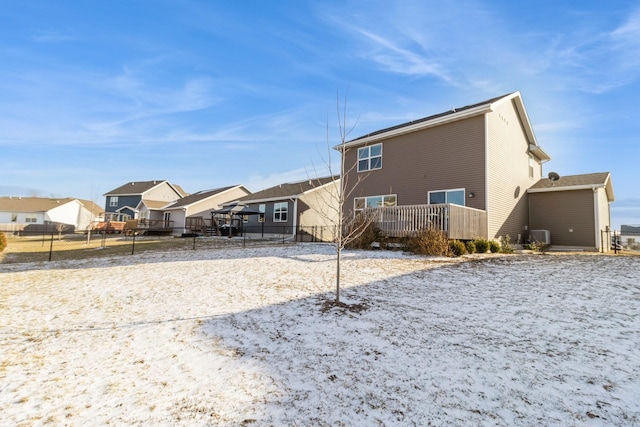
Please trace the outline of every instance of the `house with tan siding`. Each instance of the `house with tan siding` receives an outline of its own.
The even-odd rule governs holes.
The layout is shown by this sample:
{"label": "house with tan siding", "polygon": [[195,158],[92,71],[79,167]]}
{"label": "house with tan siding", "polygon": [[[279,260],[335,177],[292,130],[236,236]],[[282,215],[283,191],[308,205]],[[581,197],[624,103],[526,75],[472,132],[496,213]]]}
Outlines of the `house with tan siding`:
{"label": "house with tan siding", "polygon": [[572,246],[600,250],[608,250],[611,244],[610,227],[611,222],[610,205],[615,200],[610,173],[603,172],[569,176],[563,176],[554,181],[544,178],[528,189],[529,199],[529,214],[531,230],[549,230],[551,240],[555,246]]}
{"label": "house with tan siding", "polygon": [[184,197],[174,202],[165,205],[160,209],[164,219],[172,221],[172,234],[177,235],[189,233],[205,234],[207,230],[211,227],[211,212],[220,209],[226,202],[232,202],[250,194],[250,191],[242,185],[236,185],[219,188],[200,191]]}
{"label": "house with tan siding", "polygon": [[[478,237],[494,239],[509,235],[513,241],[522,240],[531,226],[528,190],[542,180],[542,164],[551,159],[538,143],[520,92],[514,92],[506,95],[377,131],[346,142],[333,148],[343,152],[345,189],[348,196],[345,201],[344,216],[354,215],[366,208],[376,208],[382,213],[377,225],[391,234],[403,235],[425,226],[436,226],[448,233],[449,237],[466,240]],[[597,228],[604,227],[604,214],[598,216]]]}

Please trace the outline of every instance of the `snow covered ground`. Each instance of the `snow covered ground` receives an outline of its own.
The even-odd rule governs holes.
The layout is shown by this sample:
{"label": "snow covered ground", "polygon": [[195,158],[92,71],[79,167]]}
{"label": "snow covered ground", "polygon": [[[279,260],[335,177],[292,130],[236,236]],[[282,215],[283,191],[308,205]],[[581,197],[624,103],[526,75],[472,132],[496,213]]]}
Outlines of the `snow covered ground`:
{"label": "snow covered ground", "polygon": [[346,251],[343,269],[344,299],[353,309],[326,306],[333,297],[334,256],[330,246],[312,244],[281,247],[161,253],[87,261],[0,265],[0,425],[510,425],[640,425],[640,257],[553,254],[473,257],[464,259],[422,258],[393,251]]}

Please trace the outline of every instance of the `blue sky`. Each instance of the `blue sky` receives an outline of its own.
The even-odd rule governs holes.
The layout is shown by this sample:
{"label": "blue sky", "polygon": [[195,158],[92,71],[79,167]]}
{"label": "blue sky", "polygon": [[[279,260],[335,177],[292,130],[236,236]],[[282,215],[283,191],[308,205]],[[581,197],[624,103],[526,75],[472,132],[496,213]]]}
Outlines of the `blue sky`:
{"label": "blue sky", "polygon": [[617,201],[612,206],[613,225],[640,223],[640,143],[640,4],[636,1],[542,1],[520,2],[492,0],[414,1],[138,1],[106,1],[4,2],[0,15],[0,195],[68,196],[93,200],[104,206],[104,193],[129,181],[166,179],[190,192],[241,183],[252,191],[324,173],[328,145],[339,143],[335,98],[345,99],[351,137],[515,91],[521,91],[539,143],[553,159],[544,165],[544,173],[554,170],[562,175],[611,171]]}

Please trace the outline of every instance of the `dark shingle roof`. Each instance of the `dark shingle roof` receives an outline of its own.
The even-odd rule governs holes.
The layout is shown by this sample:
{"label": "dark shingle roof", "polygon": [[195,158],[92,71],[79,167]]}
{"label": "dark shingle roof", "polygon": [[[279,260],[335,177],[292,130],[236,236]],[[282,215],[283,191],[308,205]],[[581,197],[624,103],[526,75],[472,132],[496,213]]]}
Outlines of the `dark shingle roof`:
{"label": "dark shingle roof", "polygon": [[318,178],[292,183],[285,183],[251,194],[239,199],[240,201],[247,202],[272,199],[284,199],[292,197],[298,197],[304,193],[324,185],[332,181],[339,179],[339,176],[331,176],[329,177]]}
{"label": "dark shingle roof", "polygon": [[373,132],[348,141],[348,143],[353,142],[376,135],[382,134],[405,127],[429,121],[443,117],[475,108],[480,106],[492,104],[500,99],[513,94],[509,93],[504,95],[492,98],[488,100],[447,111],[401,124],[390,127]]}
{"label": "dark shingle roof", "polygon": [[180,186],[171,184],[165,180],[155,180],[151,181],[130,182],[119,187],[106,193],[105,195],[136,195],[141,194],[164,182],[166,182],[173,188],[182,196],[187,195],[184,191]]}
{"label": "dark shingle roof", "polygon": [[610,174],[609,172],[601,172],[599,173],[594,173],[577,175],[561,176],[557,181],[553,182],[547,178],[542,179],[532,186],[531,189],[540,189],[558,187],[568,187],[581,186],[598,185],[602,186],[605,185]]}

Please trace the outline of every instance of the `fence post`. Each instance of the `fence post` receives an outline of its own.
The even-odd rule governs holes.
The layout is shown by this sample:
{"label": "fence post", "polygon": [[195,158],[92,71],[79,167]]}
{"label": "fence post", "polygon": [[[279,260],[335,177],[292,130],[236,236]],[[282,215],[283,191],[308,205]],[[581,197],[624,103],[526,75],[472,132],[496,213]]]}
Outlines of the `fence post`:
{"label": "fence post", "polygon": [[196,238],[195,234],[193,237],[193,243],[192,250],[195,250]]}
{"label": "fence post", "polygon": [[132,246],[131,255],[134,255],[135,246],[135,242],[136,232],[134,229],[133,233]]}
{"label": "fence post", "polygon": [[284,246],[285,242],[285,236],[286,228],[287,227],[283,226],[282,233],[282,243]]}
{"label": "fence post", "polygon": [[51,261],[52,259],[52,252],[53,246],[54,234],[52,231],[51,236],[50,244],[49,259],[47,260]]}

